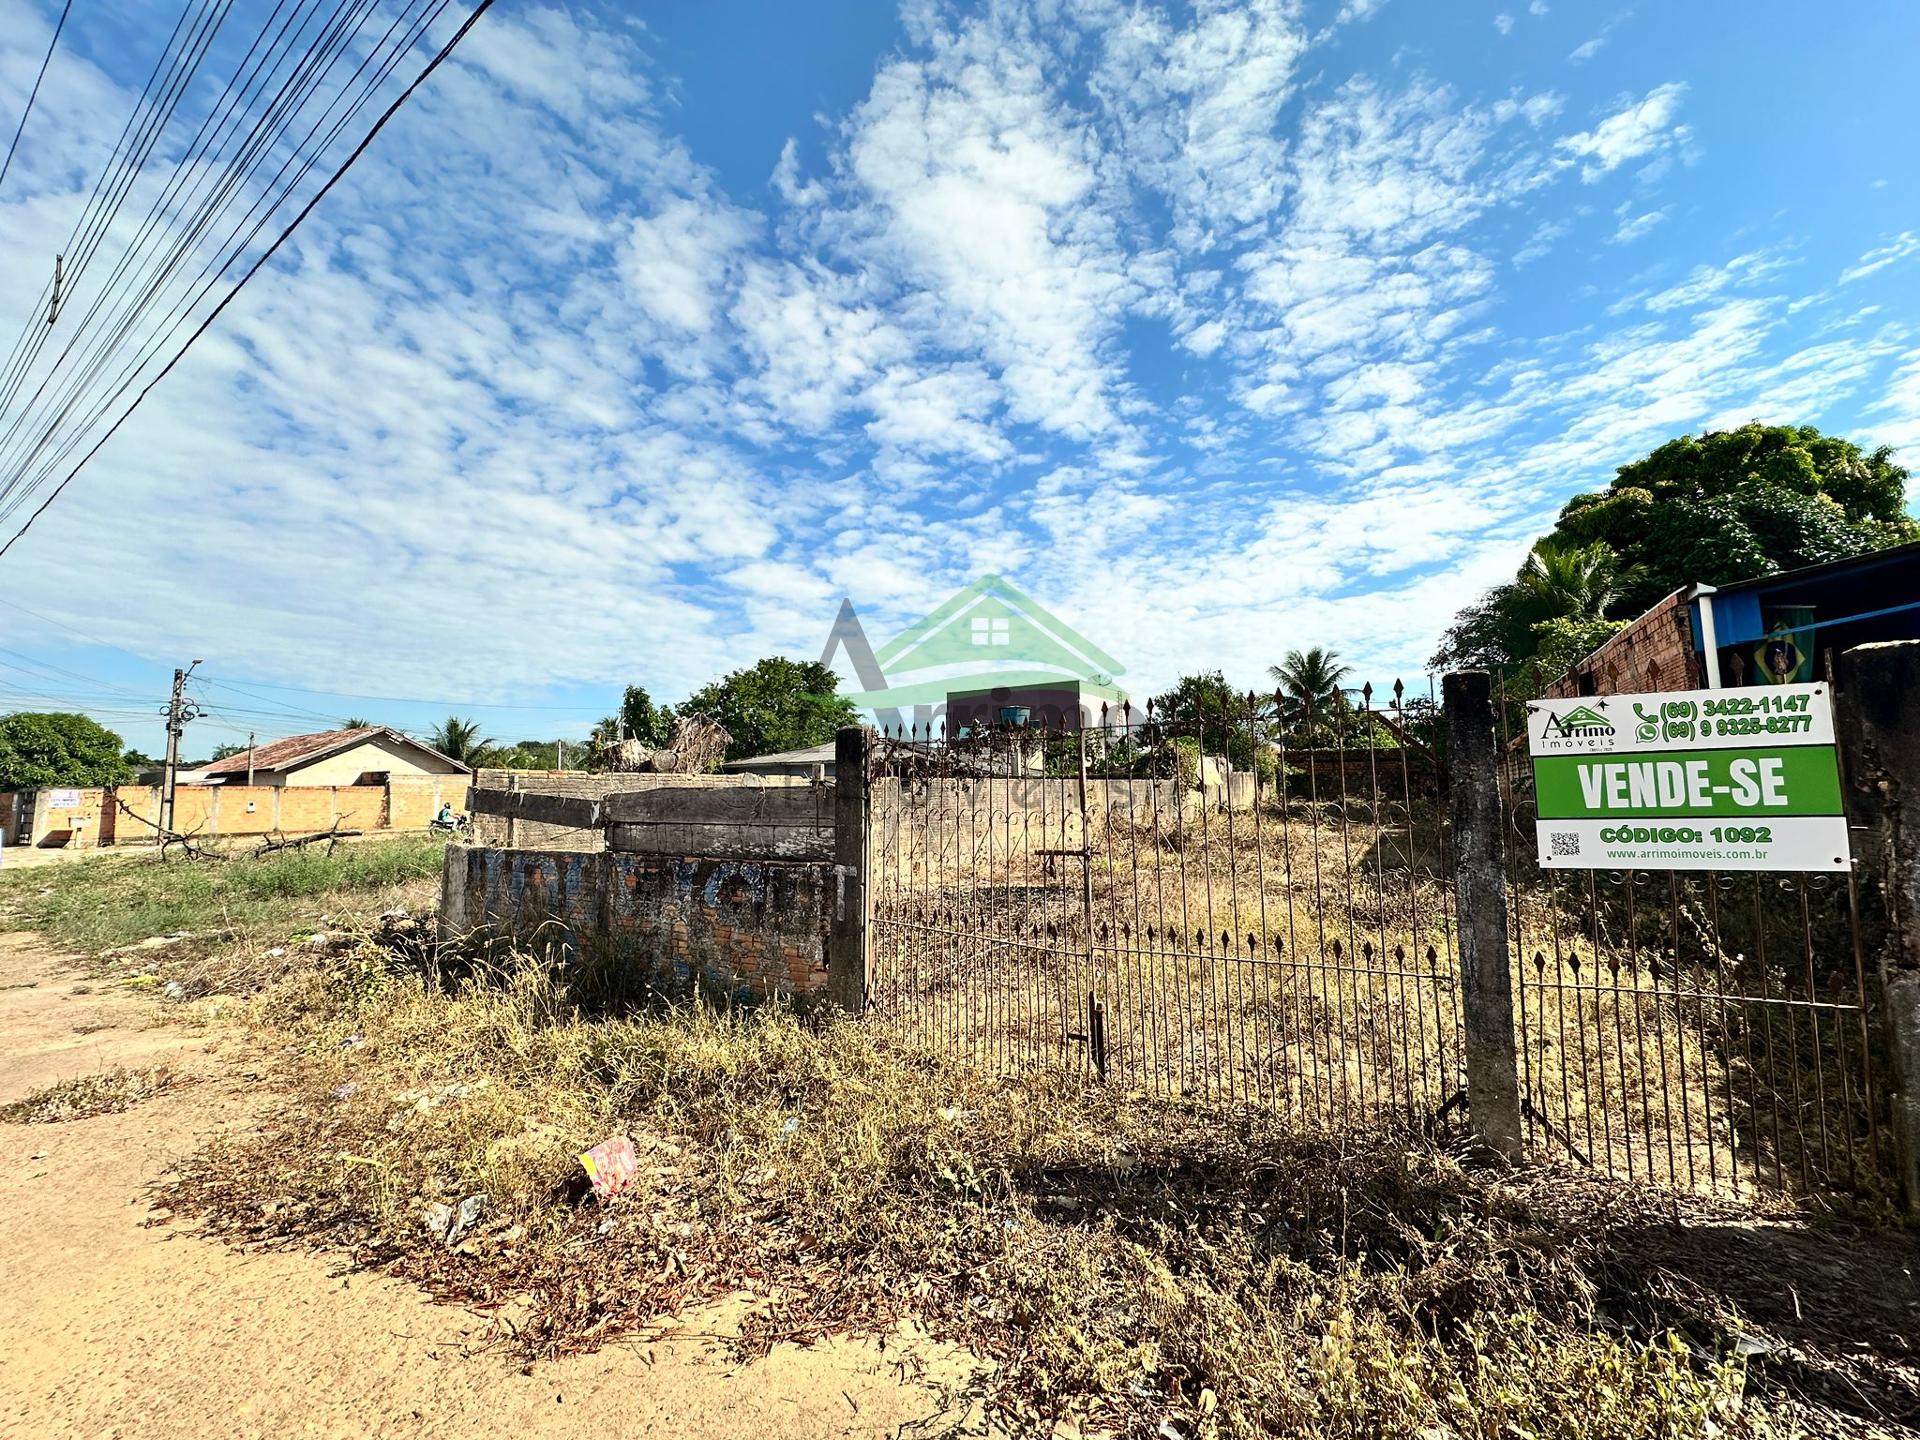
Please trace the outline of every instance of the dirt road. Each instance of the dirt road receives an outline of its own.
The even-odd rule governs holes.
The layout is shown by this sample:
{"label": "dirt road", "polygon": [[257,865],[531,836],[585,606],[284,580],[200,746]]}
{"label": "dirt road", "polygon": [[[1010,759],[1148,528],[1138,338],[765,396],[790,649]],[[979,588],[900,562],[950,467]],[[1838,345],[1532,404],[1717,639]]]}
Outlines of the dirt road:
{"label": "dirt road", "polygon": [[174,1158],[220,1126],[245,1124],[253,1098],[245,1048],[198,1031],[153,1023],[150,1004],[118,987],[94,983],[28,935],[0,933],[0,1104],[47,1083],[120,1066],[169,1065],[193,1081],[122,1113],[61,1124],[0,1124],[0,1334],[0,1435],[30,1437],[485,1436],[673,1435],[701,1439],[888,1435],[941,1409],[934,1381],[965,1373],[957,1358],[919,1347],[925,1378],[898,1379],[900,1348],[850,1344],[781,1352],[739,1371],[692,1339],[657,1344],[650,1355],[626,1345],[519,1373],[500,1353],[479,1351],[485,1323],[468,1313],[427,1303],[410,1287],[308,1255],[241,1254],[175,1225],[154,1225],[144,1187]]}

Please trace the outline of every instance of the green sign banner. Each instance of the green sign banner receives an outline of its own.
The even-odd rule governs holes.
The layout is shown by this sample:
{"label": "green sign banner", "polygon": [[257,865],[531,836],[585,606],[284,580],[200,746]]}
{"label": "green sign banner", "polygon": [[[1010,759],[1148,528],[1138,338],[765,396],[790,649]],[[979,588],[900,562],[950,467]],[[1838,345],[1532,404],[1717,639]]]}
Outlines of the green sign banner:
{"label": "green sign banner", "polygon": [[1544,868],[1847,870],[1850,860],[1827,685],[1774,685],[1763,690],[1681,692],[1543,701],[1530,704],[1528,723],[1538,806],[1538,859]]}

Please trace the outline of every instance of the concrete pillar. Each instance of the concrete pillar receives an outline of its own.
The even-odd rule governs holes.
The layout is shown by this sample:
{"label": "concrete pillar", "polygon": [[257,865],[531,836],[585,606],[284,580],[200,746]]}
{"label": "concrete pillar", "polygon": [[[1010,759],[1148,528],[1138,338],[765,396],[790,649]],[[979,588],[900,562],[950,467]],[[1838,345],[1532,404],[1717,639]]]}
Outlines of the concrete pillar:
{"label": "concrete pillar", "polygon": [[1855,863],[1884,887],[1889,932],[1878,954],[1887,1049],[1891,1062],[1891,1115],[1900,1185],[1908,1217],[1920,1221],[1920,640],[1868,644],[1846,652],[1840,659],[1841,733],[1850,818],[1871,835]]}
{"label": "concrete pillar", "polygon": [[870,899],[867,850],[868,806],[867,782],[872,732],[863,727],[844,727],[836,733],[833,894],[828,941],[827,998],[854,1017],[865,1013],[868,993],[868,926]]}
{"label": "concrete pillar", "polygon": [[1521,1157],[1522,1139],[1511,979],[1503,824],[1498,782],[1499,758],[1488,674],[1480,670],[1447,674],[1442,685],[1448,741],[1448,773],[1455,858],[1454,881],[1459,932],[1467,1098],[1471,1133],[1486,1148],[1511,1160]]}
{"label": "concrete pillar", "polygon": [[468,912],[467,885],[471,847],[451,842],[445,849],[439,913],[439,936],[444,940],[463,934],[472,928]]}

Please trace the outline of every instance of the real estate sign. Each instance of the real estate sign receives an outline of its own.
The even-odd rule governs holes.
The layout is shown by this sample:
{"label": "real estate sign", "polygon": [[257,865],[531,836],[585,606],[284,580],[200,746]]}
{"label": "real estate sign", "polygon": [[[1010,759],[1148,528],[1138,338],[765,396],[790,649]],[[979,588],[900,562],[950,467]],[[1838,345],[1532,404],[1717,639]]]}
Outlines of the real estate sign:
{"label": "real estate sign", "polygon": [[1529,704],[1528,732],[1537,794],[1539,864],[1548,869],[1666,869],[1780,871],[1846,871],[1849,851],[1828,685],[1803,683],[1734,690],[1676,692],[1539,701]]}

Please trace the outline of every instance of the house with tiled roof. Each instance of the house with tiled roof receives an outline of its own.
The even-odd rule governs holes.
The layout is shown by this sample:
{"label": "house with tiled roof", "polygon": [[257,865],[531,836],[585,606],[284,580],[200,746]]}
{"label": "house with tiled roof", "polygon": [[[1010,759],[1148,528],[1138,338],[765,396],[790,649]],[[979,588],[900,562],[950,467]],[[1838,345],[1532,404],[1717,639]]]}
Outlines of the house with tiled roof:
{"label": "house with tiled roof", "polygon": [[288,737],[240,751],[202,767],[197,776],[208,784],[246,784],[251,773],[253,784],[269,786],[348,786],[384,784],[395,776],[449,776],[470,774],[469,768],[405,734],[387,727],[371,726]]}

